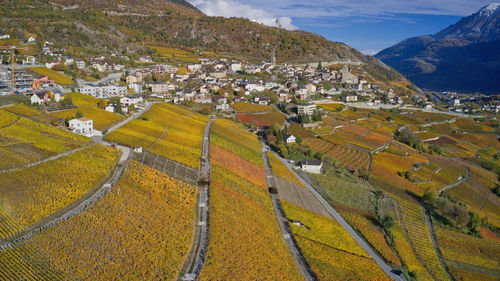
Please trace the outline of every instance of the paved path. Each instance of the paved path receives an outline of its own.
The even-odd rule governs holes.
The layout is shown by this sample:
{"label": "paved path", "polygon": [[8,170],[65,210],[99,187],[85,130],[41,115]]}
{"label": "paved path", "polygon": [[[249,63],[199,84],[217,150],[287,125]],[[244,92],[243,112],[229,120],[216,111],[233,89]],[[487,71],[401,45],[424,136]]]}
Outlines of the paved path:
{"label": "paved path", "polygon": [[199,182],[198,209],[195,227],[194,238],[190,252],[187,257],[181,270],[181,280],[196,280],[200,273],[204,262],[208,244],[209,203],[209,193],[210,171],[211,167],[209,158],[210,146],[210,129],[214,120],[210,120],[205,129],[202,148],[201,167],[201,174]]}
{"label": "paved path", "polygon": [[276,157],[278,157],[283,164],[287,166],[289,170],[295,174],[301,181],[317,198],[329,212],[333,218],[335,218],[340,225],[352,236],[355,240],[374,260],[379,266],[392,280],[399,281],[405,281],[405,278],[401,275],[396,274],[394,270],[386,264],[384,260],[375,253],[374,251],[345,220],[309,183],[305,181],[296,173],[288,162],[275,153]]}
{"label": "paved path", "polygon": [[116,130],[129,122],[135,119],[136,119],[146,112],[150,110],[154,103],[153,101],[152,103],[148,103],[145,108],[137,112],[125,119],[109,127],[106,134]]}
{"label": "paved path", "polygon": [[[285,215],[280,202],[278,195],[271,193],[270,195],[272,200],[275,213],[277,219],[284,239],[287,244],[289,249],[297,264],[305,280],[308,281],[316,280],[309,267],[305,259],[302,254],[298,248],[296,243],[292,235],[288,224],[288,220]],[[267,149],[264,143],[262,145],[262,157],[264,161],[264,165],[266,174],[266,179],[268,188],[274,188],[273,175],[269,162],[267,154]]]}

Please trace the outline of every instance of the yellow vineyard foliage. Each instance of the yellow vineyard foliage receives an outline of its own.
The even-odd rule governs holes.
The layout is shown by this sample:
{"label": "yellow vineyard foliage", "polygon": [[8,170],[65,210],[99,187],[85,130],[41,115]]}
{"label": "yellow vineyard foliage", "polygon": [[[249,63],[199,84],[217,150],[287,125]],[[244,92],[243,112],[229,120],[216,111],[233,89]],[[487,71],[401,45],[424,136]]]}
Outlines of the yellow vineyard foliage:
{"label": "yellow vineyard foliage", "polygon": [[300,221],[300,226],[292,224],[291,228],[297,243],[315,275],[321,280],[390,280],[375,262],[337,222],[331,219],[306,210],[286,201],[282,201],[283,208],[288,219]]}
{"label": "yellow vineyard foliage", "polygon": [[0,128],[0,168],[7,168],[28,163],[39,160],[51,155],[59,153],[82,146],[91,140],[82,136],[65,131],[46,124],[33,121],[24,117],[7,127]]}
{"label": "yellow vineyard foliage", "polygon": [[189,166],[198,169],[200,165],[201,150],[203,134],[208,118],[204,116],[171,104],[162,103],[160,104],[155,104],[152,109],[143,115],[143,120],[134,120],[117,130],[107,135],[106,140],[130,146],[142,146],[143,149]]}
{"label": "yellow vineyard foliage", "polygon": [[17,120],[18,118],[19,117],[14,114],[10,113],[4,110],[0,109],[0,128],[2,128],[11,124]]}
{"label": "yellow vineyard foliage", "polygon": [[80,107],[72,109],[54,112],[52,113],[34,116],[32,117],[36,119],[45,122],[50,122],[54,120],[62,119],[63,120],[67,117],[75,117],[77,111],[80,111],[84,116],[93,120],[93,124],[94,128],[101,131],[107,128],[121,120],[123,120],[125,117],[119,114],[109,112],[98,108],[94,106],[80,106]]}
{"label": "yellow vineyard foliage", "polygon": [[50,69],[46,67],[32,67],[28,69],[34,72],[43,76],[48,76],[50,80],[51,78],[56,83],[65,86],[73,85],[73,80],[69,77],[64,74]]}
{"label": "yellow vineyard foliage", "polygon": [[363,235],[366,240],[370,243],[375,250],[379,252],[384,259],[390,263],[397,266],[401,266],[401,262],[395,252],[391,249],[387,243],[383,233],[379,226],[375,224],[376,218],[374,214],[366,211],[359,210],[345,206],[339,205],[334,206],[339,212],[349,223],[352,226],[359,232]]}
{"label": "yellow vineyard foliage", "polygon": [[0,207],[0,238],[7,238],[32,225],[67,207],[90,191],[103,181],[110,172],[118,155],[118,151],[99,145],[98,144],[64,157],[22,170],[0,173],[0,199],[2,203]]}
{"label": "yellow vineyard foliage", "polygon": [[264,105],[255,104],[247,103],[235,103],[230,106],[232,107],[237,111],[242,113],[261,112],[268,111],[272,111],[274,108],[275,107]]}
{"label": "yellow vineyard foliage", "polygon": [[268,157],[273,173],[278,177],[289,181],[300,186],[305,187],[305,186],[295,175],[295,174],[288,169],[272,152],[267,152]]}
{"label": "yellow vineyard foliage", "polygon": [[209,242],[206,260],[201,272],[200,280],[304,280],[283,239],[273,211],[272,204],[266,190],[252,184],[220,166],[214,163],[211,172],[210,201],[210,219]]}
{"label": "yellow vineyard foliage", "polygon": [[262,147],[255,135],[243,129],[241,126],[234,122],[226,119],[218,119],[213,124],[211,131],[211,137],[210,142],[218,146],[234,153],[260,166],[263,166],[263,162],[261,152]]}
{"label": "yellow vineyard foliage", "polygon": [[27,106],[23,104],[17,104],[19,105],[15,105],[4,108],[4,110],[8,111],[15,114],[23,116],[31,116],[36,115],[41,113],[40,111],[32,107]]}
{"label": "yellow vineyard foliage", "polygon": [[[36,235],[22,246],[21,250],[31,249],[50,260],[50,270],[64,274],[65,279],[88,280],[175,280],[192,243],[193,222],[195,217],[196,191],[195,187],[174,179],[132,160],[120,181],[104,196],[83,212],[43,232]],[[33,254],[23,252],[24,265],[32,265],[37,262]],[[17,267],[9,270],[16,271]],[[24,277],[23,271],[19,275]]]}

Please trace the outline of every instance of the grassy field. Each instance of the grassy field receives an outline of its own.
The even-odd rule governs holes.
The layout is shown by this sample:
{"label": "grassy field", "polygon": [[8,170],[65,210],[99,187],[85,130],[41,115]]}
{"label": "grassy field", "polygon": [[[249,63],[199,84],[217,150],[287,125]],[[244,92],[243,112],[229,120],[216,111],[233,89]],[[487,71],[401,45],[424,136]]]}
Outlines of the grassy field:
{"label": "grassy field", "polygon": [[309,174],[322,188],[330,202],[334,204],[342,204],[354,208],[371,212],[373,211],[374,189],[369,185],[361,182],[358,178],[348,174],[340,174],[330,173],[327,175],[323,175]]}
{"label": "grassy field", "polygon": [[61,73],[50,69],[46,67],[32,67],[28,69],[38,74],[43,76],[47,76],[56,83],[65,86],[69,86],[74,84],[73,80],[69,77],[64,74]]}

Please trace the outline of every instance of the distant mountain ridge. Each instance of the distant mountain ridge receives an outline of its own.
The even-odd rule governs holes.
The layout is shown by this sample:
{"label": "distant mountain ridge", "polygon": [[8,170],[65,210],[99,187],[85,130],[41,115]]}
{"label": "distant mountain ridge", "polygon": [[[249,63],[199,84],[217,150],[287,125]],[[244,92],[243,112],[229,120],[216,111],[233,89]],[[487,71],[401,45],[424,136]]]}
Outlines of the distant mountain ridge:
{"label": "distant mountain ridge", "polygon": [[419,36],[407,39],[378,53],[374,56],[396,69],[420,87],[432,90],[445,90],[467,92],[479,91],[489,93],[500,93],[500,3],[494,3],[484,7],[477,12],[467,17],[463,17],[460,21],[433,35]]}

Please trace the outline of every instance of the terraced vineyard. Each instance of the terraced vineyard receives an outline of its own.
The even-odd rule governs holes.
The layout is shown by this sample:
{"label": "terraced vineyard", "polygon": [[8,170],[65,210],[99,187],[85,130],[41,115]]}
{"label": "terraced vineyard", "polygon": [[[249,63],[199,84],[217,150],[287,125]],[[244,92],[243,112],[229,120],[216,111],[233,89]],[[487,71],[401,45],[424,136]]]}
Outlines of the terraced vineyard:
{"label": "terraced vineyard", "polygon": [[68,117],[72,117],[76,116],[76,112],[79,111],[84,115],[82,116],[92,119],[94,128],[101,131],[106,129],[112,125],[125,118],[123,115],[118,114],[109,112],[99,108],[95,106],[80,106],[77,108],[67,110],[59,111],[51,113],[32,116],[35,119],[44,122],[50,122],[61,119],[63,120]]}
{"label": "terraced vineyard", "polygon": [[[500,278],[500,243],[496,241],[472,237],[468,235],[440,228],[436,228],[436,235],[439,247],[447,263],[456,266],[456,264],[464,264],[468,266],[462,266],[462,270],[472,273],[478,273],[490,275],[490,279],[494,277]],[[463,277],[463,274],[458,275],[453,277],[458,278]]]}
{"label": "terraced vineyard", "polygon": [[443,267],[431,240],[429,230],[424,217],[424,211],[422,206],[415,202],[411,202],[401,198],[396,198],[400,204],[402,213],[402,218],[404,222],[403,227],[406,234],[409,239],[411,245],[417,256],[427,270],[435,280],[450,280],[450,279],[446,271]]}
{"label": "terraced vineyard", "polygon": [[26,116],[31,117],[29,116],[37,115],[41,113],[40,111],[32,107],[31,107],[21,104],[17,105],[15,105],[4,108],[4,110],[21,116]]}
{"label": "terraced vineyard", "polygon": [[388,245],[382,230],[377,223],[377,219],[374,212],[364,211],[340,204],[334,204],[336,210],[348,221],[351,226],[357,230],[384,259],[394,266],[401,266],[401,262],[395,252]]}
{"label": "terraced vineyard", "polygon": [[261,154],[261,144],[256,139],[255,135],[245,130],[238,124],[229,120],[223,119],[219,119],[214,122],[211,131],[211,143],[227,150],[259,166],[263,167],[263,162]]}
{"label": "terraced vineyard", "polygon": [[98,145],[93,146],[64,157],[22,170],[0,173],[0,241],[8,239],[19,233],[28,227],[33,225],[67,207],[97,186],[107,177],[115,163],[118,152],[112,149]]}
{"label": "terraced vineyard", "polygon": [[[13,122],[8,125],[0,128],[0,169],[5,169],[14,167],[37,161],[59,153],[81,147],[88,143],[90,139],[54,127],[49,125],[33,121],[23,117]],[[10,122],[13,117],[11,113],[5,113],[5,116],[8,116],[6,120]]]}
{"label": "terraced vineyard", "polygon": [[4,110],[0,109],[0,128],[3,128],[12,124],[19,118],[18,116],[12,113],[10,113]]}
{"label": "terraced vineyard", "polygon": [[112,132],[105,137],[106,140],[129,146],[141,146],[143,149],[186,165],[196,169],[200,168],[200,160],[203,132],[208,121],[207,117],[190,111],[174,105],[164,103],[154,104],[151,110],[142,115],[142,119],[134,120],[117,130]]}
{"label": "terraced vineyard", "polygon": [[200,274],[200,280],[230,280],[237,276],[237,280],[255,280],[263,278],[271,280],[303,280],[300,272],[283,239],[274,215],[272,203],[266,188],[256,186],[214,162],[212,164],[210,194],[210,217],[209,240],[205,263]]}
{"label": "terraced vineyard", "polygon": [[288,219],[300,222],[300,225],[294,224],[291,225],[292,232],[306,260],[309,264],[313,272],[319,280],[390,280],[375,262],[336,221],[306,210],[286,201],[282,201],[283,208]]}
{"label": "terraced vineyard", "polygon": [[[255,135],[250,134],[234,123],[228,120],[215,120],[211,130],[211,140],[212,146],[210,159],[212,164],[210,190],[210,218],[209,239],[205,262],[200,274],[200,280],[230,280],[236,278],[240,280],[257,280],[261,279],[278,280],[304,280],[283,238],[275,217],[272,203],[265,182],[265,173],[256,172],[252,177],[263,177],[259,180],[250,178],[244,173],[242,177],[238,174],[242,168],[252,166],[256,169],[262,169],[263,162],[261,154],[261,146]],[[215,155],[216,151],[222,152],[221,148],[214,150],[214,146],[221,146],[226,150],[223,157],[233,159],[227,162]],[[241,160],[233,161],[239,157],[248,163],[243,165]],[[231,167],[222,167],[231,163],[236,163]]]}
{"label": "terraced vineyard", "polygon": [[264,168],[255,164],[224,149],[212,144],[210,147],[211,157],[211,161],[220,165],[232,172],[239,175],[241,177],[257,186],[265,188],[266,187],[265,174]]}
{"label": "terraced vineyard", "polygon": [[323,153],[327,156],[335,160],[341,165],[345,166],[349,168],[361,171],[368,172],[370,163],[370,156],[368,152],[349,146],[343,145],[339,145],[335,144],[319,139],[307,139],[303,141],[304,146],[305,145],[316,151],[319,151]]}
{"label": "terraced vineyard", "polygon": [[[8,259],[11,265],[23,265],[10,267],[1,272],[0,279],[11,280],[8,276],[19,276],[20,280],[31,279],[30,272],[39,277],[59,275],[63,279],[88,280],[109,280],[119,278],[125,280],[174,280],[191,245],[196,199],[196,187],[171,178],[148,167],[141,167],[140,163],[132,160],[121,180],[106,195],[85,211],[10,248],[0,250],[0,258]],[[10,264],[3,259],[0,264]],[[44,274],[33,273],[36,269]]]}

